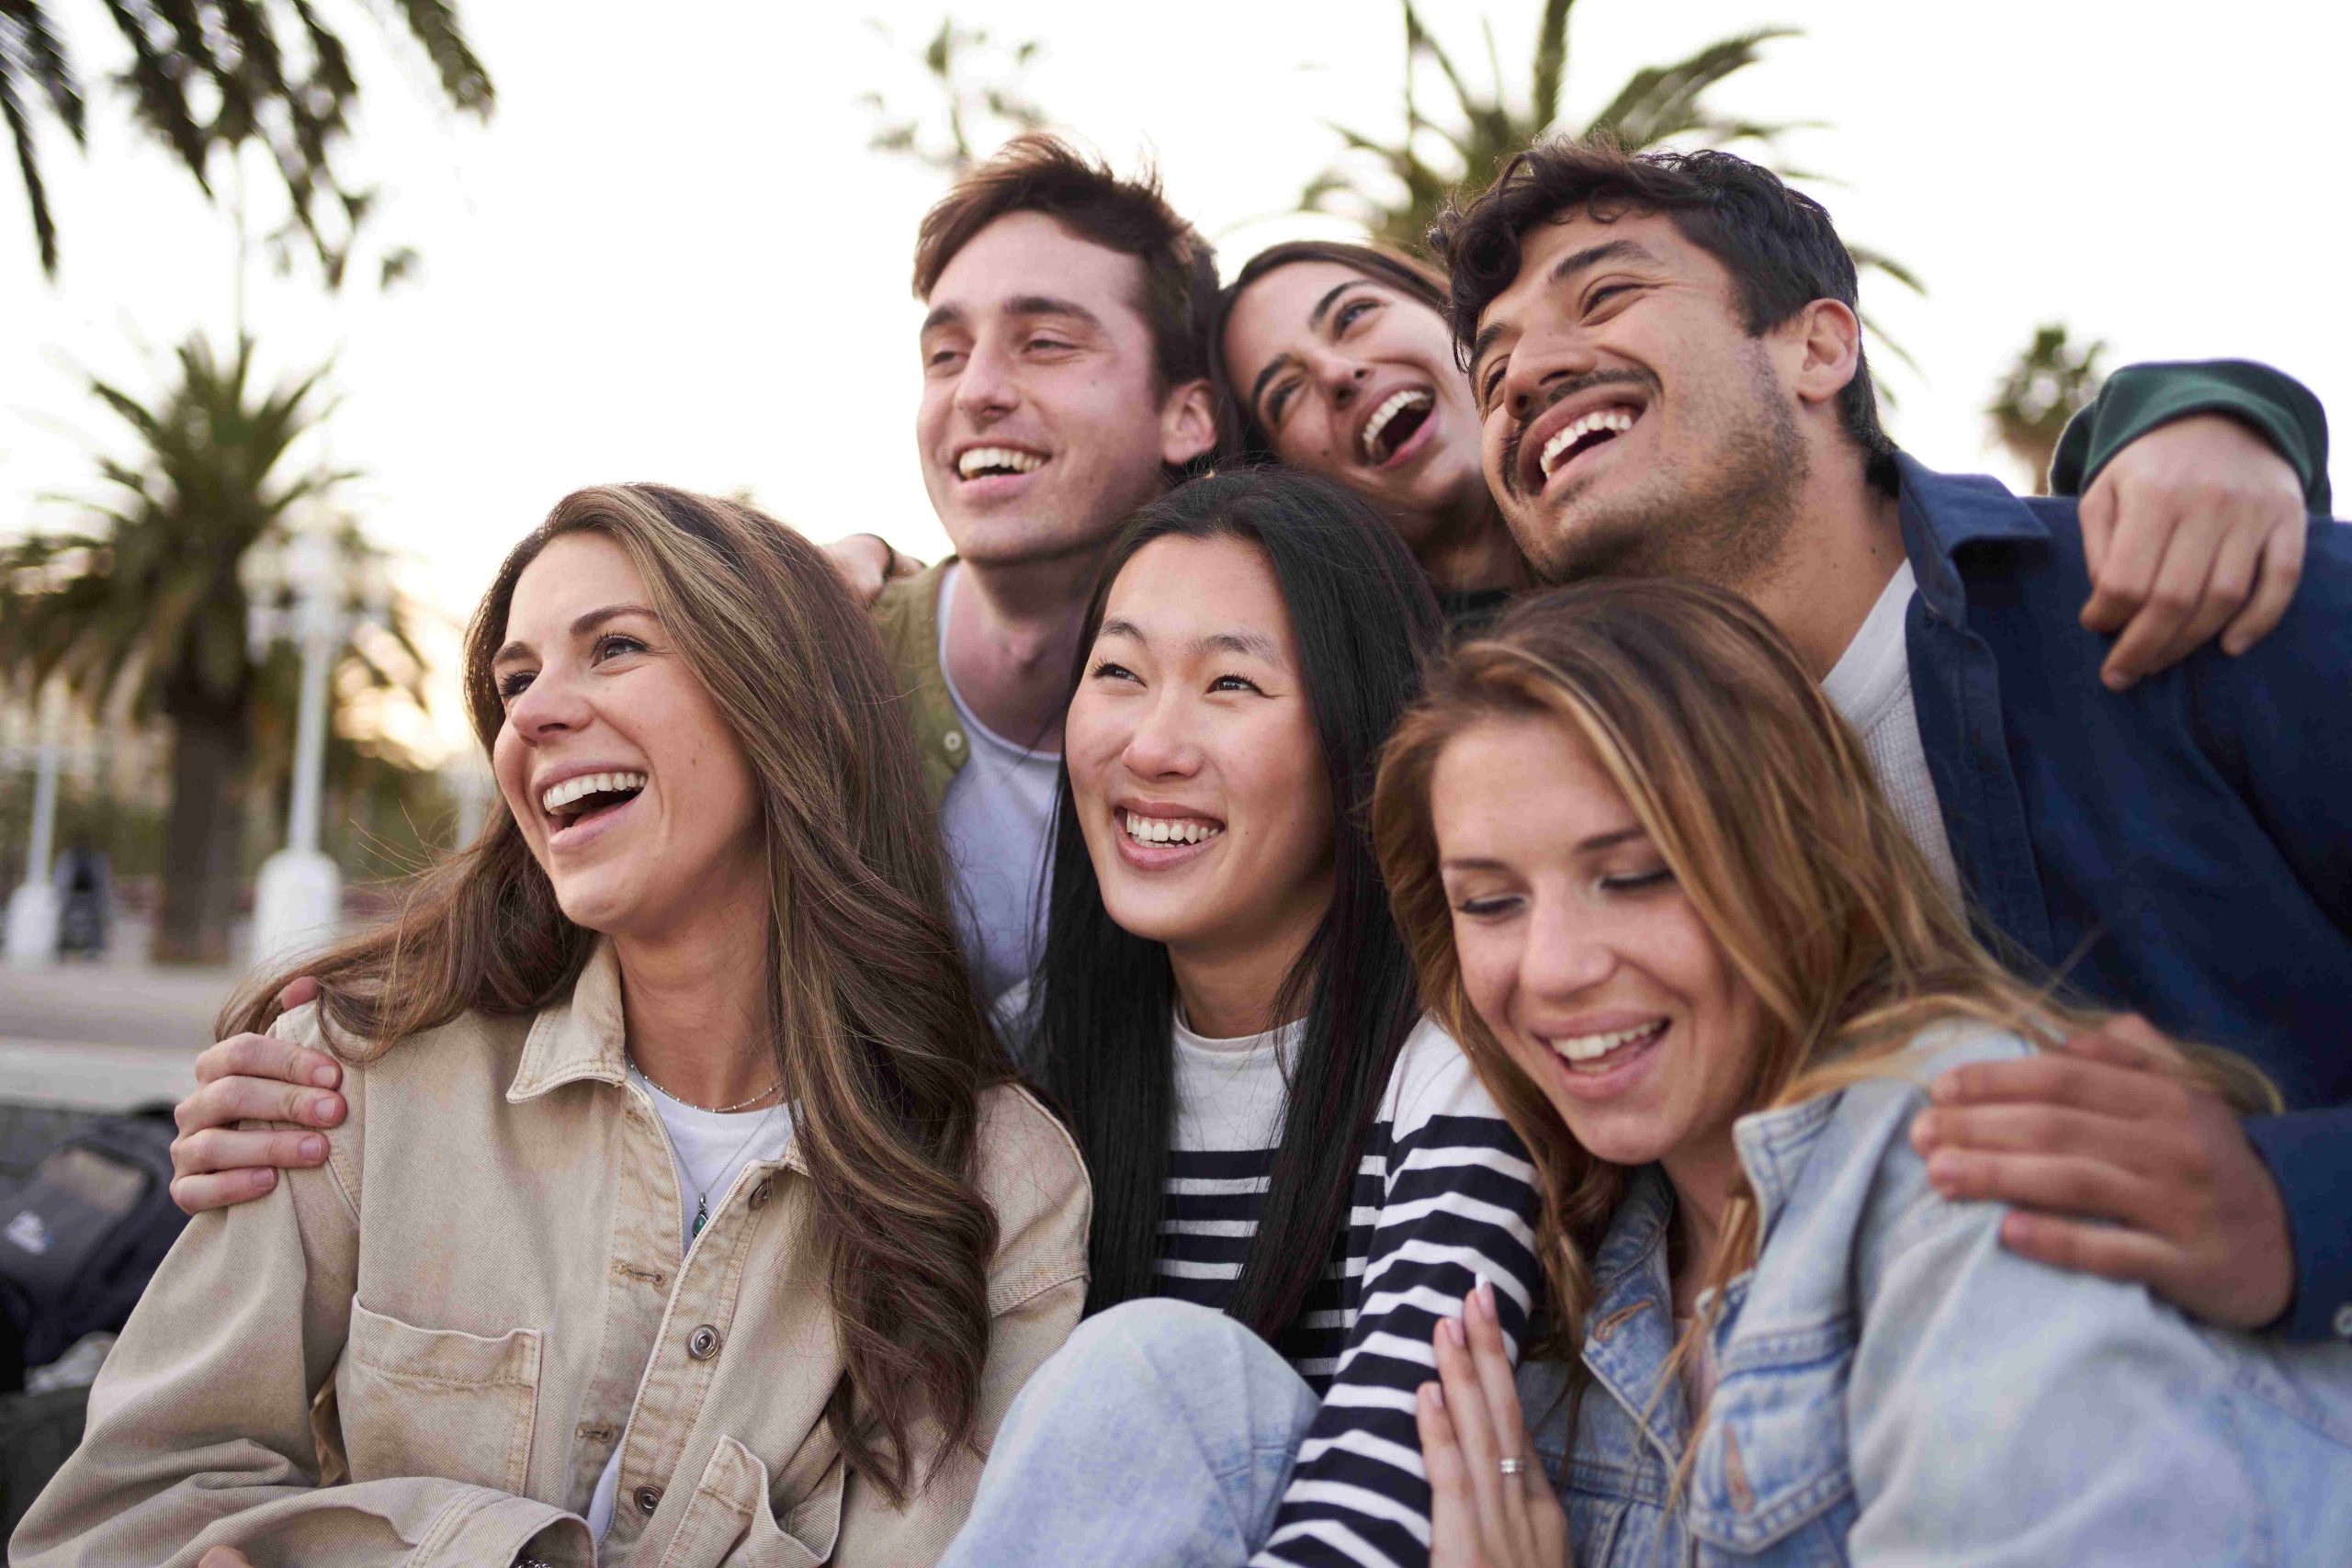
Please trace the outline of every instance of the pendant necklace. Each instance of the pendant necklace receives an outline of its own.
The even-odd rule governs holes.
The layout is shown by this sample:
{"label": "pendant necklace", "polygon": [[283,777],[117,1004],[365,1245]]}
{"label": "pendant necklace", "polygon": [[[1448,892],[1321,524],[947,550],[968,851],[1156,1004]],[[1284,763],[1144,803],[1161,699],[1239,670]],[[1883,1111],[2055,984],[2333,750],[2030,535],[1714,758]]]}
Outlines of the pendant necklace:
{"label": "pendant necklace", "polygon": [[[781,1089],[781,1079],[756,1094],[729,1106],[711,1107],[683,1100],[660,1087],[629,1055],[628,1063],[654,1092],[675,1104],[708,1114],[727,1114],[741,1111]],[[772,1122],[775,1111],[782,1109],[781,1101],[762,1117],[733,1154],[717,1168],[722,1172],[733,1169],[743,1154]],[[697,1207],[691,1224],[690,1240],[697,1238],[708,1222],[707,1184],[703,1184],[697,1194]]]}

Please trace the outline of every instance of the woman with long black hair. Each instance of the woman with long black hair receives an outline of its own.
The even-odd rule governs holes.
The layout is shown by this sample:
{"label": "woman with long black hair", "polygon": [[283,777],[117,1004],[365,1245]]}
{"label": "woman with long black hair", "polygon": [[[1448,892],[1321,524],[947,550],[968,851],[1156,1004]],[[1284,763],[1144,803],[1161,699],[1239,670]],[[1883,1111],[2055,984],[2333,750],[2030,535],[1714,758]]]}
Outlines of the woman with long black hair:
{"label": "woman with long black hair", "polygon": [[[1534,1199],[1526,1157],[1451,1038],[1425,1018],[1363,824],[1379,750],[1445,632],[1425,577],[1398,535],[1338,486],[1292,470],[1262,469],[1195,480],[1137,514],[1116,544],[1086,617],[1079,677],[1069,708],[1045,959],[1023,1007],[1029,1064],[1070,1121],[1095,1181],[1089,1329],[1029,1387],[991,1459],[981,1503],[948,1562],[1414,1562],[1427,1552],[1428,1494],[1414,1446],[1413,1390],[1430,1376],[1430,1336],[1443,1304],[1487,1279],[1515,1342],[1532,1303]],[[1165,1517],[1135,1483],[1170,1429],[1139,1430],[1089,1399],[1103,1358],[1152,1363],[1189,1388],[1263,1386],[1238,1366],[1279,1377],[1284,1394],[1239,1462],[1270,1482],[1251,1517]]]}

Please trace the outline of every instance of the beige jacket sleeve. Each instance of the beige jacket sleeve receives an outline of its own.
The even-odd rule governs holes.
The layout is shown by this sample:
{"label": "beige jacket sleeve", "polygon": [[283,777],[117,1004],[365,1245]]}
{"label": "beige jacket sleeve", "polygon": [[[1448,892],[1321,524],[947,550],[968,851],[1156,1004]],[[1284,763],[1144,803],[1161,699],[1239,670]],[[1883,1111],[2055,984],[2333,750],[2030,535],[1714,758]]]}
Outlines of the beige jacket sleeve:
{"label": "beige jacket sleeve", "polygon": [[[364,1137],[365,1073],[346,1074],[350,1112],[325,1168],[289,1171],[267,1197],[194,1218],[153,1279],[93,1388],[84,1442],[34,1505],[9,1545],[16,1568],[136,1568],[140,1565],[191,1565],[213,1545],[238,1546],[258,1568],[407,1564],[414,1568],[484,1568],[509,1562],[526,1543],[555,1562],[591,1568],[594,1551],[583,1523],[551,1506],[468,1484],[431,1478],[404,1478],[320,1488],[311,1414],[314,1396],[333,1377],[350,1324],[359,1244],[358,1155]],[[282,1020],[276,1033],[319,1045],[313,1007]]]}
{"label": "beige jacket sleeve", "polygon": [[1080,1317],[1088,1282],[1086,1257],[1091,1220],[1091,1189],[1080,1156],[1065,1130],[1024,1090],[1010,1086],[990,1092],[984,1101],[980,1187],[997,1212],[1001,1235],[989,1277],[992,1325],[975,1442],[944,1457],[930,1484],[899,1509],[853,1476],[847,1484],[833,1568],[895,1568],[935,1562],[964,1525],[988,1450],[1013,1399],[1038,1366],[1063,1345]]}

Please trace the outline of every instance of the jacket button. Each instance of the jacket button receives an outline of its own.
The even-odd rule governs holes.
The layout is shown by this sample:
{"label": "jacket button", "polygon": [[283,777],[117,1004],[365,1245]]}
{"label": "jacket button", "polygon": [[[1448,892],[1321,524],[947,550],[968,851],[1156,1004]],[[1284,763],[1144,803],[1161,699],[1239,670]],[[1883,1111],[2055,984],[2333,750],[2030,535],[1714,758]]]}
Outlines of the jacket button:
{"label": "jacket button", "polygon": [[650,1516],[656,1512],[664,1493],[661,1487],[649,1485],[638,1488],[634,1495],[634,1501],[640,1513]]}
{"label": "jacket button", "polygon": [[696,1326],[688,1336],[686,1346],[689,1356],[697,1360],[708,1360],[718,1354],[722,1343],[721,1336],[713,1325],[706,1324]]}
{"label": "jacket button", "polygon": [[763,1207],[771,1195],[771,1180],[763,1179],[755,1186],[749,1197],[749,1207],[755,1211]]}
{"label": "jacket button", "polygon": [[942,743],[945,750],[952,755],[960,752],[965,744],[965,739],[959,731],[949,730],[943,737]]}
{"label": "jacket button", "polygon": [[2347,1303],[2339,1307],[2334,1317],[2333,1327],[2339,1337],[2352,1340],[2352,1303]]}

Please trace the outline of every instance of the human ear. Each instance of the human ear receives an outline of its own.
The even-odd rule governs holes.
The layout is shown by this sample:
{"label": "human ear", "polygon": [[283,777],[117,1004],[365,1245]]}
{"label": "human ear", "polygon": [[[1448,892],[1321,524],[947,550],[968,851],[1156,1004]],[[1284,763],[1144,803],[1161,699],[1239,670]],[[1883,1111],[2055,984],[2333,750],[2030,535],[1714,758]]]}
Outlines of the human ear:
{"label": "human ear", "polygon": [[1182,467],[1207,453],[1215,446],[1217,437],[1214,399],[1209,381],[1204,378],[1182,383],[1170,389],[1163,402],[1161,412],[1162,462],[1172,467]]}
{"label": "human ear", "polygon": [[1792,384],[1800,400],[1811,405],[1833,401],[1852,380],[1861,361],[1861,325],[1854,310],[1836,299],[1816,299],[1803,308],[1783,330],[1790,334],[1798,355]]}

